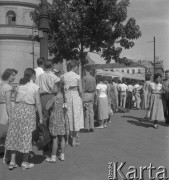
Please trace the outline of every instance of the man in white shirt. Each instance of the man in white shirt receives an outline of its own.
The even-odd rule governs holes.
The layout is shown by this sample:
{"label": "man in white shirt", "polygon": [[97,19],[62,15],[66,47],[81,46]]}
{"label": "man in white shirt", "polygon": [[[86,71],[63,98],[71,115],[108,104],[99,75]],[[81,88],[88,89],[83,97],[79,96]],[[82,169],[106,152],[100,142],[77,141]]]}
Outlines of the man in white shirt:
{"label": "man in white shirt", "polygon": [[140,105],[141,101],[140,96],[140,86],[138,82],[136,82],[134,86],[134,91],[135,101],[135,105],[137,109],[140,109]]}
{"label": "man in white shirt", "polygon": [[119,84],[120,100],[120,106],[124,108],[125,108],[126,104],[126,92],[128,87],[127,86],[123,80],[122,84]]}
{"label": "man in white shirt", "polygon": [[46,104],[51,98],[55,96],[55,88],[54,90],[55,85],[59,80],[60,82],[60,78],[59,78],[54,74],[53,69],[53,62],[50,60],[46,60],[45,64],[44,65],[45,71],[40,76],[39,74],[38,80],[38,84],[40,88],[40,95],[42,107],[42,109],[44,117],[44,121],[48,121],[47,120],[49,117],[49,110],[48,112],[45,108]]}
{"label": "man in white shirt", "polygon": [[36,73],[36,79],[35,83],[38,84],[39,82],[38,83],[39,79],[39,77],[43,72],[44,74],[44,65],[45,61],[43,57],[41,57],[37,59],[37,63],[38,67],[34,69]]}

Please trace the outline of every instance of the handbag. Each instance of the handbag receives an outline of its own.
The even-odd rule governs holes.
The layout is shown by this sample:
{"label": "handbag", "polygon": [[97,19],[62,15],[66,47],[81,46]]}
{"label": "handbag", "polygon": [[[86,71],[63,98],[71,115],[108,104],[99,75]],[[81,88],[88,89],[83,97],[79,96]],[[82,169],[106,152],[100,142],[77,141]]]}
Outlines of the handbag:
{"label": "handbag", "polygon": [[43,124],[39,124],[37,128],[39,132],[39,136],[37,144],[38,147],[43,147],[47,145],[51,140],[51,136],[48,128]]}

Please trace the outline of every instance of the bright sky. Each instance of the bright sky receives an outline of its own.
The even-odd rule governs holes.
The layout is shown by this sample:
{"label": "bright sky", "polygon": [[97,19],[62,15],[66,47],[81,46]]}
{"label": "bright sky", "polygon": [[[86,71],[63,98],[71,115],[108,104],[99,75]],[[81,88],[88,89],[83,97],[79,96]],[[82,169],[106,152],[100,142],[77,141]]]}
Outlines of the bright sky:
{"label": "bright sky", "polygon": [[142,32],[142,36],[138,39],[135,42],[135,46],[130,50],[125,50],[122,52],[122,56],[125,56],[132,59],[138,60],[142,59],[143,60],[153,60],[154,54],[154,47],[153,42],[151,43],[146,43],[152,41],[153,41],[153,37],[155,36],[156,40],[156,56],[160,57],[160,59],[164,61],[164,65],[165,69],[169,69],[169,0],[130,0],[130,6],[128,9],[128,17],[133,17],[135,18],[137,23],[140,27]]}

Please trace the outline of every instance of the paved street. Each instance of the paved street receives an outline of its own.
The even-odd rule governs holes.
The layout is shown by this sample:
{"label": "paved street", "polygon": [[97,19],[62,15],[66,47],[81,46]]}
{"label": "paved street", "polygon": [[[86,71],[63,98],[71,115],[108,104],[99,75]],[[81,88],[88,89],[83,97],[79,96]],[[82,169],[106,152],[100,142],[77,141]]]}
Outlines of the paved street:
{"label": "paved street", "polygon": [[94,133],[80,133],[80,139],[81,145],[78,147],[73,147],[67,146],[65,156],[66,159],[63,163],[58,160],[56,164],[50,164],[44,161],[44,158],[41,151],[37,151],[35,147],[34,148],[36,156],[34,156],[32,160],[37,165],[32,169],[24,171],[19,167],[10,172],[7,165],[2,164],[2,159],[0,159],[0,179],[7,180],[108,180],[108,162],[126,162],[125,166],[123,170],[125,173],[129,166],[134,166],[138,168],[141,166],[149,166],[151,162],[155,167],[164,166],[168,169],[168,177],[169,175],[169,127],[165,127],[164,124],[160,124],[159,129],[154,129],[150,123],[146,122],[141,123],[140,121],[145,115],[145,111],[137,110],[133,110],[129,113],[120,113],[116,114],[112,117],[112,121],[106,129],[96,129]]}

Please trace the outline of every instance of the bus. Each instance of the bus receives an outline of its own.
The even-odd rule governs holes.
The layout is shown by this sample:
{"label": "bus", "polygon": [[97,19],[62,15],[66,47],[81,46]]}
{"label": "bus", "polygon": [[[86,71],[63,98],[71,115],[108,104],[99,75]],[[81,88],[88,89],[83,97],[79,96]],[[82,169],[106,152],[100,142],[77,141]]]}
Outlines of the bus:
{"label": "bus", "polygon": [[128,82],[128,81],[132,81],[143,82],[145,81],[145,77],[143,76],[138,75],[134,74],[130,74],[116,71],[102,70],[96,70],[96,72],[95,77],[97,81],[101,75],[103,77],[107,80],[109,79],[111,80],[115,79]]}

